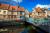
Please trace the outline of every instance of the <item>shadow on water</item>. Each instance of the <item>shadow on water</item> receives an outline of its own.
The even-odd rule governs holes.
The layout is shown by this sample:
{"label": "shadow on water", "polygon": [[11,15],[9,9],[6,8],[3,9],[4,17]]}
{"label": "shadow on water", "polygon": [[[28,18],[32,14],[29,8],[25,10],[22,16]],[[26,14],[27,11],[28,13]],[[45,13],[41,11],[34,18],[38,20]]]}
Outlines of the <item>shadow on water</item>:
{"label": "shadow on water", "polygon": [[[27,33],[28,32],[28,33],[50,33],[42,29],[40,27],[38,27],[32,24],[25,21],[22,21],[21,23],[24,23],[22,27],[19,27],[21,24],[18,26],[18,28],[24,28],[24,30],[21,33],[23,32],[24,33],[24,32]],[[17,29],[17,25],[16,25],[17,24],[16,21],[8,21],[7,23],[5,20],[4,22],[0,22],[0,29],[4,27],[4,28],[12,28],[13,29],[15,27]],[[35,27],[33,28],[33,27]],[[15,23],[14,22],[15,22]],[[19,23],[19,22],[18,22]],[[35,28],[35,29],[34,29]]]}
{"label": "shadow on water", "polygon": [[[45,30],[44,30],[41,28],[30,23],[26,22],[25,21],[25,25],[26,27],[30,25],[36,28],[36,30],[35,28],[36,33],[50,33],[48,32]],[[33,32],[34,29],[30,30]]]}

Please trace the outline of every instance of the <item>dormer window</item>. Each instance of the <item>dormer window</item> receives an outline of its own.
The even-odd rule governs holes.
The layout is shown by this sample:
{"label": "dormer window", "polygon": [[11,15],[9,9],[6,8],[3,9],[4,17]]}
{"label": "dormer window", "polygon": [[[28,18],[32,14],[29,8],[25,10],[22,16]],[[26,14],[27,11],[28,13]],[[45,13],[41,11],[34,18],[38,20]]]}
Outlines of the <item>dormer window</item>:
{"label": "dormer window", "polygon": [[15,10],[15,8],[12,8],[12,10]]}

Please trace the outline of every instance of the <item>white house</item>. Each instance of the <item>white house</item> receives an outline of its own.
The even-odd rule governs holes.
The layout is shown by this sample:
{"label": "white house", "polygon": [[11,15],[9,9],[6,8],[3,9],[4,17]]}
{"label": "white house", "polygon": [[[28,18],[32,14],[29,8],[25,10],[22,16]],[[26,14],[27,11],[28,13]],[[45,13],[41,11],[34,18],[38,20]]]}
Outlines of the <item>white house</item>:
{"label": "white house", "polygon": [[29,12],[26,8],[25,13],[25,17],[29,18]]}

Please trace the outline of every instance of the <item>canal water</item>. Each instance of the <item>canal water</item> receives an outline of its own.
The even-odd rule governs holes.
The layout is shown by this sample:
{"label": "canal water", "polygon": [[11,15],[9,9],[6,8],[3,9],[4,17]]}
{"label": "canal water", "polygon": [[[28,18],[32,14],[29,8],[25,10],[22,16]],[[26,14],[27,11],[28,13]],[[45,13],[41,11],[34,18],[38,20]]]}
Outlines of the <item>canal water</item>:
{"label": "canal water", "polygon": [[[36,18],[27,18],[25,22],[19,22],[13,21],[5,22],[1,23],[3,22],[0,22],[0,33],[37,33],[37,31],[40,33],[44,33],[42,32],[37,30],[37,28],[35,28],[35,27],[30,25],[26,23],[26,24],[24,23],[27,22],[36,26],[40,27],[40,28],[49,32],[50,32],[50,19],[46,18],[34,19]],[[7,31],[4,31],[5,30]]]}
{"label": "canal water", "polygon": [[50,32],[50,19],[46,18],[29,18],[25,19],[28,20],[26,21],[37,26],[49,32]]}

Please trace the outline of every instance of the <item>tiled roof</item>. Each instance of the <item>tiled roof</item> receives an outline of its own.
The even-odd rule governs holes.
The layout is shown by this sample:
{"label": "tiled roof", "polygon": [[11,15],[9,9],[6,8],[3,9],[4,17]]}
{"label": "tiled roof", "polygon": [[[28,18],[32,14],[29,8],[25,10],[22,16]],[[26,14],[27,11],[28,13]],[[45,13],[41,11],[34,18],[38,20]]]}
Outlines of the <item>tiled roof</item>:
{"label": "tiled roof", "polygon": [[15,6],[10,6],[8,10],[13,10],[17,11],[17,8],[19,7]]}
{"label": "tiled roof", "polygon": [[42,9],[39,7],[35,9],[37,13],[38,12],[42,12]]}
{"label": "tiled roof", "polygon": [[8,4],[0,4],[0,9],[6,9],[12,11],[12,10],[19,11],[24,11],[24,8],[22,7],[16,6],[12,6]]}
{"label": "tiled roof", "polygon": [[9,6],[8,10],[12,10],[12,6]]}
{"label": "tiled roof", "polygon": [[16,11],[24,11],[24,8],[20,7],[16,9],[18,10]]}
{"label": "tiled roof", "polygon": [[14,9],[16,11],[24,11],[24,8],[16,6],[10,6],[9,10],[13,10]]}
{"label": "tiled roof", "polygon": [[10,4],[0,4],[0,8],[3,9],[8,9],[9,5]]}

